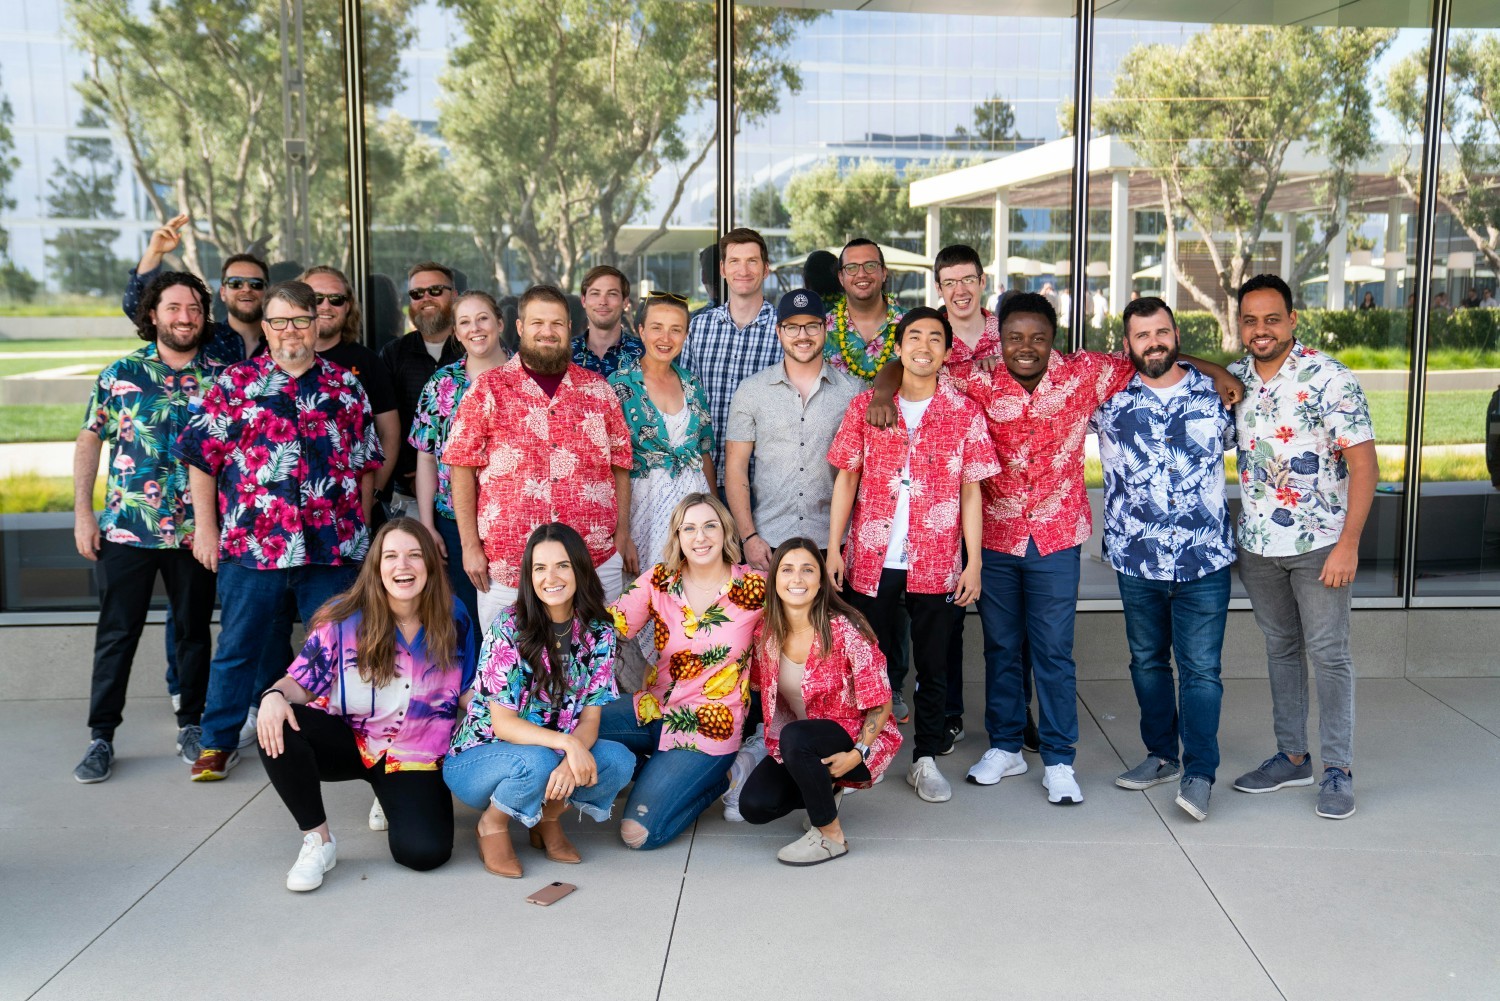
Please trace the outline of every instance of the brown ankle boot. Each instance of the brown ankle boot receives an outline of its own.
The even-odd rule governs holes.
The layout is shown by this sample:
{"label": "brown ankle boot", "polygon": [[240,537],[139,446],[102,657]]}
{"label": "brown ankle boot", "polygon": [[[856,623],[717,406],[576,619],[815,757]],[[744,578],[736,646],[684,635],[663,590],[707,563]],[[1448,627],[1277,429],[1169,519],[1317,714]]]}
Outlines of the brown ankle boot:
{"label": "brown ankle boot", "polygon": [[523,874],[523,869],[520,863],[507,826],[505,830],[487,835],[482,833],[478,833],[478,850],[485,869],[491,873],[508,878],[520,878]]}
{"label": "brown ankle boot", "polygon": [[544,820],[539,821],[530,831],[529,838],[532,847],[544,851],[548,860],[568,864],[577,864],[581,862],[581,857],[564,832],[559,820]]}

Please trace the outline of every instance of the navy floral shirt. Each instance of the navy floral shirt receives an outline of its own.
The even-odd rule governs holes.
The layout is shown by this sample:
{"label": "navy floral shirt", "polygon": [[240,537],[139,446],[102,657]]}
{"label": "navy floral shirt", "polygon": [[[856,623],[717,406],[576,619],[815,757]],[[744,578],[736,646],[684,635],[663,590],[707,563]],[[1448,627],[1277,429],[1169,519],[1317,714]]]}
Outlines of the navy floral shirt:
{"label": "navy floral shirt", "polygon": [[1185,377],[1163,399],[1137,376],[1099,408],[1092,419],[1092,429],[1098,433],[1104,481],[1104,544],[1109,563],[1120,573],[1151,580],[1189,582],[1228,567],[1236,558],[1233,528],[1227,509],[1224,456],[1236,443],[1235,420],[1223,406],[1212,380],[1195,369],[1184,365]]}
{"label": "navy floral shirt", "polygon": [[573,364],[607,377],[618,371],[636,365],[644,353],[644,346],[638,336],[623,328],[616,344],[607,349],[603,357],[594,354],[588,345],[588,329],[573,337],[571,344]]}
{"label": "navy floral shirt", "polygon": [[363,561],[370,539],[360,503],[359,477],[380,468],[384,457],[368,400],[355,375],[319,357],[309,370],[294,379],[265,353],[225,371],[206,395],[203,405],[178,440],[176,453],[183,461],[218,477],[222,561],[257,569],[285,569],[308,565],[345,565]]}
{"label": "navy floral shirt", "polygon": [[83,427],[111,445],[105,512],[98,521],[102,535],[108,541],[157,550],[191,546],[193,537],[192,502],[186,467],[171,454],[173,444],[191,416],[202,405],[203,395],[220,372],[220,366],[204,348],[182,370],[174,370],[160,359],[156,343],[149,343],[105,368],[96,383]]}

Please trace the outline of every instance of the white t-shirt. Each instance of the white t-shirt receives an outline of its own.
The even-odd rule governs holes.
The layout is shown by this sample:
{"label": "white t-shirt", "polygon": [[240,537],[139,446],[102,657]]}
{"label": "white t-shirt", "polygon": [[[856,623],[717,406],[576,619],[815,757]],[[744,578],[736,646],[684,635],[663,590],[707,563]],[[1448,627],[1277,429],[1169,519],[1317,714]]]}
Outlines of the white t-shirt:
{"label": "white t-shirt", "polygon": [[1187,379],[1180,379],[1170,387],[1160,388],[1146,385],[1146,388],[1154,394],[1164,405],[1169,404],[1174,397],[1185,391]]}
{"label": "white t-shirt", "polygon": [[918,402],[910,402],[898,395],[897,400],[909,436],[906,460],[901,471],[898,496],[892,523],[890,542],[883,567],[895,569],[909,569],[907,546],[910,512],[910,497],[911,475],[910,464],[911,448],[910,441],[921,421],[932,397]]}
{"label": "white t-shirt", "polygon": [[424,337],[423,344],[427,352],[435,362],[440,361],[445,342],[435,342],[427,341]]}

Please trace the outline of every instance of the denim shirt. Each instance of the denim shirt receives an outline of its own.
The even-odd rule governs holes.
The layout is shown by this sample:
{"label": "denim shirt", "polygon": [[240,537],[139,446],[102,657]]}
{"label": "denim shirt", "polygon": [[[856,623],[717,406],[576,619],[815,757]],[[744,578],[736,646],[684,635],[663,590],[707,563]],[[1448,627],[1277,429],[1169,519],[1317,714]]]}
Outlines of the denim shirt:
{"label": "denim shirt", "polygon": [[1228,516],[1224,474],[1224,454],[1236,444],[1235,424],[1209,378],[1193,368],[1185,366],[1185,379],[1165,402],[1136,376],[1098,409],[1091,424],[1098,434],[1104,482],[1105,552],[1113,568],[1120,573],[1157,581],[1190,582],[1229,566],[1236,558],[1233,527]]}

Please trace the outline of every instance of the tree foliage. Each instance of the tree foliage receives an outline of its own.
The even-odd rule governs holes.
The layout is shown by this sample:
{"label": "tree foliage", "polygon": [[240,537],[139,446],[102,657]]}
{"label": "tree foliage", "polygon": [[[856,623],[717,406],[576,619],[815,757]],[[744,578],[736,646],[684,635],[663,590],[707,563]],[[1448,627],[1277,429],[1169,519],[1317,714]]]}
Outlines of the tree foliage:
{"label": "tree foliage", "polygon": [[[11,126],[13,119],[13,107],[0,88],[0,214],[16,207],[16,202],[8,193],[10,183],[19,165],[19,160],[14,154],[14,138]],[[9,233],[0,225],[0,290],[9,298],[28,302],[36,293],[39,284],[30,274],[11,260],[9,250]]]}
{"label": "tree foliage", "polygon": [[1016,129],[1014,105],[995,94],[974,107],[972,129],[960,124],[954,133],[969,145],[995,151],[1013,148],[1020,136]]}
{"label": "tree foliage", "polygon": [[[1443,209],[1450,213],[1494,271],[1500,272],[1500,34],[1463,32],[1450,37],[1443,112],[1444,157],[1439,174],[1436,197]],[[1424,127],[1429,51],[1426,46],[1401,59],[1390,71],[1381,99],[1407,133],[1420,135]],[[1419,158],[1411,148],[1391,168],[1409,198],[1418,198]]]}
{"label": "tree foliage", "polygon": [[[71,41],[87,58],[90,72],[79,88],[124,140],[126,157],[160,221],[184,209],[195,221],[184,233],[184,256],[192,270],[203,272],[202,236],[224,253],[275,246],[289,198],[293,213],[308,220],[315,258],[341,260],[345,256],[348,203],[340,9],[338,0],[303,0],[308,204],[288,192],[288,158],[285,151],[280,0],[157,0],[146,7],[131,0],[64,0]],[[366,95],[374,103],[388,102],[396,92],[399,53],[414,36],[405,16],[413,0],[364,0]]]}
{"label": "tree foliage", "polygon": [[1327,165],[1308,189],[1308,215],[1317,220],[1317,233],[1285,279],[1294,287],[1326,254],[1328,246],[1347,225],[1347,205],[1359,161],[1373,152],[1372,99],[1367,83],[1368,68],[1390,44],[1395,31],[1383,29],[1216,25],[1188,39],[1182,46],[1144,45],[1132,49],[1121,62],[1112,97],[1094,104],[1094,127],[1124,141],[1159,181],[1169,231],[1183,219],[1201,238],[1220,280],[1218,290],[1199,287],[1178,261],[1172,261],[1180,286],[1220,321],[1226,347],[1238,342],[1230,300],[1247,275],[1264,233],[1277,218],[1270,205],[1285,177],[1285,164],[1296,143]]}
{"label": "tree foliage", "polygon": [[890,161],[868,158],[844,170],[836,159],[829,159],[793,176],[787,185],[783,198],[792,220],[790,235],[793,246],[800,251],[841,245],[854,237],[867,237],[882,243],[924,229],[925,210],[911,207],[908,188],[915,177],[909,172],[904,177]]}
{"label": "tree foliage", "polygon": [[[623,226],[649,216],[658,223],[629,256],[640,256],[663,234],[699,169],[716,146],[714,5],[673,0],[441,0],[458,17],[468,39],[451,50],[440,105],[440,131],[450,148],[464,216],[499,282],[505,282],[504,250],[515,247],[533,278],[571,285],[587,259],[625,264],[618,237]],[[736,5],[736,126],[761,119],[777,107],[782,93],[800,90],[800,74],[780,57],[796,27],[821,13]],[[664,204],[653,205],[650,191],[659,174],[669,169],[674,176]]]}
{"label": "tree foliage", "polygon": [[[122,171],[109,136],[69,136],[65,146],[65,156],[56,160],[48,183],[47,209],[50,218],[113,220],[122,217],[116,205],[116,185]],[[48,239],[47,266],[63,292],[97,295],[118,285],[122,264],[113,250],[120,233],[119,228],[66,226]],[[79,129],[100,130],[108,124],[92,107],[85,106],[77,122]]]}

